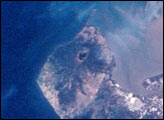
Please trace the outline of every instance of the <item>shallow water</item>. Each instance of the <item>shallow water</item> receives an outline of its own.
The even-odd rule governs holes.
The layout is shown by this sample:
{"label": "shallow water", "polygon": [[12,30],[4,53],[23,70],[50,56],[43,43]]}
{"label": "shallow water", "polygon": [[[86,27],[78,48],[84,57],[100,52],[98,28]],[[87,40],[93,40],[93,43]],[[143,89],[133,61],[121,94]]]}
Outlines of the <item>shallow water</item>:
{"label": "shallow water", "polygon": [[[114,5],[108,4],[102,6],[104,7],[98,7],[93,14],[93,17],[91,17],[89,24],[93,24],[99,26],[106,39],[108,40],[108,43],[111,49],[114,54],[116,62],[116,67],[112,75],[112,79],[116,80],[123,88],[128,90],[137,94],[146,95],[150,93],[144,89],[142,85],[143,80],[150,77],[163,73],[163,13],[160,11],[163,11],[163,2],[150,2],[139,4],[134,4],[126,2],[124,3],[130,6],[124,9],[123,5],[111,3]],[[137,9],[134,9],[134,5],[137,6]],[[117,19],[113,20],[114,16]],[[112,13],[116,14],[112,16]],[[97,17],[99,15],[102,17]]]}

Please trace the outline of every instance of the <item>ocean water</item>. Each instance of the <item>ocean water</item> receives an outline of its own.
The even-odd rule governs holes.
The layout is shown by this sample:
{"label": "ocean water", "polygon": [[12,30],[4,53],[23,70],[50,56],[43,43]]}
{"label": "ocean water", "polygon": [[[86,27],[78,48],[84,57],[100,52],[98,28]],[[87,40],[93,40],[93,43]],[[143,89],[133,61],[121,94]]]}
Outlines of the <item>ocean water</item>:
{"label": "ocean water", "polygon": [[[124,89],[130,92],[144,96],[150,95],[150,91],[145,90],[142,85],[143,81],[148,78],[162,74],[163,74],[163,2],[158,2],[154,1],[150,2],[142,2],[138,1],[128,2],[120,2],[116,1],[102,2],[99,1],[95,2],[80,1],[76,2],[66,1],[47,1],[38,2],[36,1],[13,1],[15,2],[7,1],[1,1],[1,78],[1,118],[22,118],[26,119],[49,118],[60,118],[60,117],[45,96],[36,81],[49,55],[51,55],[57,46],[68,44],[82,29],[85,25],[92,25],[98,27],[103,37],[107,40],[107,44],[113,53],[115,58],[116,66],[112,74],[112,79],[116,81]],[[84,116],[80,115],[76,118],[87,118],[91,117],[94,110],[89,110],[88,114],[84,113]],[[114,111],[112,112],[113,118],[114,118],[120,114]],[[160,90],[153,93],[159,95],[163,94]],[[128,114],[128,110],[119,115]],[[100,104],[96,103],[97,107]]]}
{"label": "ocean water", "polygon": [[[2,114],[1,118],[60,118],[54,111],[51,106],[43,95],[40,89],[36,83],[36,79],[43,64],[46,59],[46,57],[57,45],[67,43],[81,28],[86,21],[87,15],[79,17],[75,10],[65,10],[66,6],[62,6],[58,8],[51,7],[50,2],[26,2],[28,1],[20,2],[8,2],[3,1],[1,7],[2,12],[1,17],[2,17],[1,40],[2,38],[1,45],[1,72],[2,76],[1,77],[2,81],[1,82],[1,94]],[[68,2],[55,2],[53,3],[59,5],[70,3]],[[64,10],[59,12],[59,8],[64,8]],[[57,17],[53,15],[59,16]],[[78,10],[78,8],[75,9]]]}

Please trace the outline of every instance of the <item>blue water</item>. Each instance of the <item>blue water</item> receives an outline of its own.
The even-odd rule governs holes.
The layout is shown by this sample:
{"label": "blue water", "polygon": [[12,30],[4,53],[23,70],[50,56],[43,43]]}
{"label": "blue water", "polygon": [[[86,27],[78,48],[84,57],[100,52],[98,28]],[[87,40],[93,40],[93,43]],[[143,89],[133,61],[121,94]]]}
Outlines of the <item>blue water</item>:
{"label": "blue water", "polygon": [[[72,40],[75,35],[81,30],[84,25],[94,25],[100,28],[100,30],[109,42],[109,45],[117,56],[127,56],[119,58],[117,65],[121,67],[117,69],[122,73],[126,72],[125,74],[113,75],[115,79],[120,79],[119,83],[126,87],[132,88],[137,85],[131,83],[134,81],[127,81],[127,77],[136,78],[136,84],[138,79],[145,77],[145,75],[155,74],[163,72],[161,65],[163,66],[163,59],[161,60],[161,54],[154,52],[152,56],[145,56],[147,50],[153,52],[145,47],[147,44],[140,34],[145,32],[148,29],[157,26],[160,22],[157,21],[153,22],[152,21],[157,19],[161,20],[159,14],[159,8],[154,4],[148,7],[147,13],[143,14],[143,11],[146,5],[146,2],[123,2],[125,3],[117,2],[72,2],[68,1],[62,2],[48,2],[24,1],[16,2],[6,1],[1,1],[1,75],[1,118],[60,118],[58,116],[43,94],[36,82],[41,69],[47,58],[58,45],[65,44]],[[146,44],[144,46],[136,41],[131,41],[126,38],[132,38],[142,41],[140,42]],[[122,72],[121,66],[124,63],[129,65],[129,66]],[[145,55],[144,57],[134,54],[140,50]],[[135,67],[138,68],[139,72],[130,70]],[[141,61],[147,62],[148,57],[150,57],[150,64],[142,62]],[[130,71],[137,74],[130,76],[130,72],[126,71]],[[158,51],[158,43],[154,50]],[[158,58],[157,61],[153,60],[154,56]],[[134,51],[130,52],[128,51],[136,47]],[[136,60],[136,67],[133,63],[134,59]],[[148,28],[146,30],[142,28],[144,27]],[[93,12],[95,8],[97,12]],[[163,49],[163,45],[159,48]],[[154,45],[154,40],[151,41]],[[85,116],[89,116],[89,112],[88,114]]]}
{"label": "blue water", "polygon": [[[87,15],[77,18],[77,12],[70,7],[68,11],[66,10],[59,12],[57,8],[52,9],[47,7],[50,7],[50,2],[7,2],[3,1],[1,10],[3,11],[1,15],[2,19],[1,26],[2,24],[1,32],[2,36],[1,47],[1,75],[2,73],[1,80],[1,106],[2,104],[1,110],[2,118],[60,118],[54,111],[51,106],[43,95],[40,89],[37,85],[35,81],[46,58],[52,51],[57,45],[66,43],[71,40],[76,33],[79,32],[83,25],[84,25],[87,18]],[[54,2],[54,4],[61,5],[62,3],[58,3]],[[80,2],[79,5],[84,6]],[[81,9],[77,7],[76,10]],[[68,1],[64,3],[69,3]],[[53,16],[57,15],[58,17]]]}

